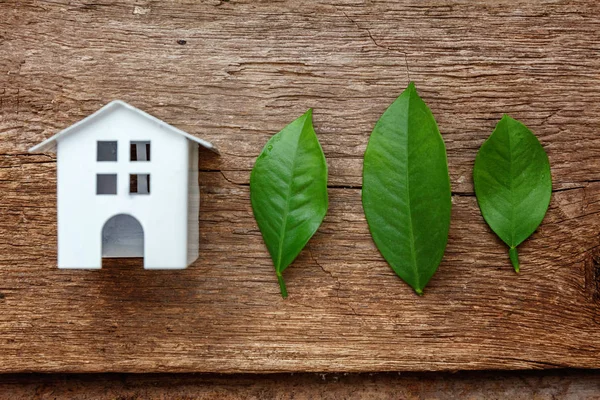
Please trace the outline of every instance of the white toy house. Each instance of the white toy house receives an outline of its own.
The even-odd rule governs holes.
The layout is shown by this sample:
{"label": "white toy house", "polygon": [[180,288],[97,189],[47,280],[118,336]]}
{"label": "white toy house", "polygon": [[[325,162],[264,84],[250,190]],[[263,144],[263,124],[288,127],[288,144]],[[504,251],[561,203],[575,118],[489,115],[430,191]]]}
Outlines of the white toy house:
{"label": "white toy house", "polygon": [[122,101],[113,101],[88,117],[32,148],[30,152],[56,151],[57,158],[58,268],[100,269],[102,265],[102,257],[144,257],[144,269],[184,269],[198,257],[199,239],[199,218],[198,145],[217,152],[212,144],[182,131]]}

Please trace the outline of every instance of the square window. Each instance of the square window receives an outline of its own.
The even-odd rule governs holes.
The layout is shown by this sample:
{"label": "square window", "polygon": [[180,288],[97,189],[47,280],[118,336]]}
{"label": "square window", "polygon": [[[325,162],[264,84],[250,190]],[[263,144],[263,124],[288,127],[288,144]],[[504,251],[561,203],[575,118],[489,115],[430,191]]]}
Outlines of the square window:
{"label": "square window", "polygon": [[117,174],[97,174],[97,195],[113,195],[117,194]]}
{"label": "square window", "polygon": [[130,174],[130,194],[150,194],[150,174]]}
{"label": "square window", "polygon": [[117,161],[117,141],[97,141],[97,161]]}
{"label": "square window", "polygon": [[150,141],[130,141],[130,161],[150,161]]}

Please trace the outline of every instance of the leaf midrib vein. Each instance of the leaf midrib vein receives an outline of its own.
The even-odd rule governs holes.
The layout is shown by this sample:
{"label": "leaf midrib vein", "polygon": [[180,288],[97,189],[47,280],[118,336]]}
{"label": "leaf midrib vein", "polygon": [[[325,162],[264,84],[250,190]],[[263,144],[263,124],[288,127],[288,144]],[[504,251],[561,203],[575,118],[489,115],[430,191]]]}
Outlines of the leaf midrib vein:
{"label": "leaf midrib vein", "polygon": [[283,216],[283,221],[282,226],[280,230],[278,251],[276,267],[276,271],[277,275],[281,274],[281,262],[283,251],[283,244],[285,237],[285,233],[287,226],[287,219],[289,212],[290,200],[292,192],[293,182],[295,178],[295,168],[297,157],[299,142],[303,134],[306,124],[307,118],[305,118],[299,135],[297,141],[293,157],[291,169],[292,170],[288,187],[288,191],[286,197],[286,201]]}
{"label": "leaf midrib vein", "polygon": [[511,204],[510,211],[510,232],[511,236],[510,243],[511,243],[510,247],[513,247],[515,242],[514,235],[515,237],[514,226],[514,213],[515,209],[514,198],[513,179],[512,150],[512,145],[509,126],[510,121],[507,118],[505,128],[506,132],[508,141],[508,145],[509,175],[509,180],[510,200]]}
{"label": "leaf midrib vein", "polygon": [[415,286],[421,291],[419,271],[417,267],[416,252],[414,240],[414,226],[410,196],[409,165],[410,167],[409,156],[409,137],[410,105],[412,98],[412,91],[410,91],[407,106],[406,131],[406,169],[405,173],[406,177],[406,182],[407,204],[409,212],[409,237],[411,254],[413,263],[412,264],[416,279]]}

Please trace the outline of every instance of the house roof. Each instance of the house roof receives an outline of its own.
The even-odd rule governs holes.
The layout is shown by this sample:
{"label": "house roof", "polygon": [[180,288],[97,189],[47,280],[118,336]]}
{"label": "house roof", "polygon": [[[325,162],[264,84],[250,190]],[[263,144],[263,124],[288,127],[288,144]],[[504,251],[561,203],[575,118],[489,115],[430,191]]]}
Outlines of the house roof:
{"label": "house roof", "polygon": [[92,114],[33,147],[29,149],[29,153],[44,152],[56,152],[56,141],[61,138],[69,134],[93,120],[102,115],[117,107],[123,107],[145,118],[158,125],[159,127],[183,136],[192,141],[218,154],[220,153],[212,143],[196,137],[170,125],[163,121],[147,113],[120,100],[114,100]]}

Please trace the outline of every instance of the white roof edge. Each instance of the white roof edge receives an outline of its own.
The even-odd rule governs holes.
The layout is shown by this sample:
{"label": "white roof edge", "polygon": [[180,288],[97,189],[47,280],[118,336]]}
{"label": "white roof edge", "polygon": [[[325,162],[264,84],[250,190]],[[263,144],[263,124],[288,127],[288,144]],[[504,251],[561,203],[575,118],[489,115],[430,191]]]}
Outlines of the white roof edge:
{"label": "white roof edge", "polygon": [[68,134],[96,117],[112,108],[119,106],[124,107],[142,116],[175,133],[179,134],[196,143],[218,154],[220,154],[217,148],[211,143],[205,140],[196,137],[173,126],[137,108],[121,100],[113,100],[92,114],[61,131],[53,136],[34,146],[27,150],[31,153],[43,152],[56,150],[56,141],[60,138]]}

